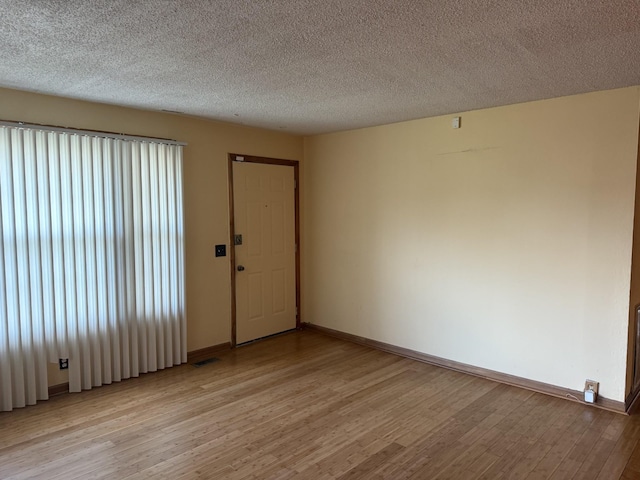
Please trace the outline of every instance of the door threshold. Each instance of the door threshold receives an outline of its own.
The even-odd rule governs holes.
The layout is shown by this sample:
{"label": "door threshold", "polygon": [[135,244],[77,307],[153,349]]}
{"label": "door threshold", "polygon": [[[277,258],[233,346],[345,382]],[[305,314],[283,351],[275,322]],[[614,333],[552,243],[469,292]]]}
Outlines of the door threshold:
{"label": "door threshold", "polygon": [[298,330],[297,328],[292,329],[266,336],[257,338],[257,339],[247,341],[242,343],[236,344],[236,348],[245,346],[264,340],[281,336],[294,332]]}

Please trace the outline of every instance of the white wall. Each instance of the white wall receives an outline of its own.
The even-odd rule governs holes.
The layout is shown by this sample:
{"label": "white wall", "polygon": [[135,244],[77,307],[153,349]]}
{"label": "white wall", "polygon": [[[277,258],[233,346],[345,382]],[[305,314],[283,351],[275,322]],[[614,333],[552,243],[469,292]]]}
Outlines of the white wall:
{"label": "white wall", "polygon": [[615,90],[463,113],[461,130],[452,130],[448,116],[306,138],[305,143],[303,258],[303,320],[312,323],[461,362],[580,391],[586,377],[600,381],[600,394],[613,400],[624,401],[630,273],[640,94],[640,87]]}

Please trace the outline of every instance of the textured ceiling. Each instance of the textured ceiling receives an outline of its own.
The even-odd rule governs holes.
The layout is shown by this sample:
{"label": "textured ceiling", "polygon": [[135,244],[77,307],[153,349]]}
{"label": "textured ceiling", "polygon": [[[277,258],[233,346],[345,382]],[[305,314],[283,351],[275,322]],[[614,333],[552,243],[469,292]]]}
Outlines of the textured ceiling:
{"label": "textured ceiling", "polygon": [[631,0],[277,0],[192,0],[174,1],[152,0],[0,0],[0,86],[147,109],[180,111],[186,114],[304,134],[322,133],[545,98],[640,84],[640,0]]}

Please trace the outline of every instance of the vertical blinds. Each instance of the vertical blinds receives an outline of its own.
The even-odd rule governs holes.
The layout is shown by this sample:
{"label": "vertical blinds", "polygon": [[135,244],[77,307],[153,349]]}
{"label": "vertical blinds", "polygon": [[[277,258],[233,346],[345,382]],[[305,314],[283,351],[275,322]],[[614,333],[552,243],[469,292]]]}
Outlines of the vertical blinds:
{"label": "vertical blinds", "polygon": [[58,358],[68,358],[70,391],[78,391],[186,362],[186,339],[182,189],[182,146],[121,138],[104,138],[67,132],[0,126],[0,410],[9,410],[47,398],[47,362],[58,362]]}

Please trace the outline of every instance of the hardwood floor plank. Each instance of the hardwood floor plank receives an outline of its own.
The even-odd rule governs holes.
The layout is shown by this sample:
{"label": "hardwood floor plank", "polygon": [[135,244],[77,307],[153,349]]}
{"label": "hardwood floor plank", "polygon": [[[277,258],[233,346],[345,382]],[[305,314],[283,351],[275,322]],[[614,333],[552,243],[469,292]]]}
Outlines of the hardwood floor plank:
{"label": "hardwood floor plank", "polygon": [[[594,446],[596,441],[611,421],[611,417],[609,412],[601,411],[593,412],[593,420],[587,426],[571,448],[550,477],[553,480],[568,478],[573,478],[587,458]],[[591,417],[591,412],[587,412],[586,419]]]}
{"label": "hardwood floor plank", "polygon": [[608,459],[615,447],[618,440],[622,434],[627,423],[625,418],[619,415],[613,415],[611,422],[596,442],[595,446],[588,457],[574,477],[575,480],[585,480],[596,479],[604,467]]}
{"label": "hardwood floor plank", "polygon": [[95,479],[349,479],[465,479],[548,478],[601,479],[640,478],[640,420],[429,365],[303,330],[217,354],[219,361],[200,368],[184,365],[78,394],[62,395],[28,408],[0,414],[0,479],[44,478],[48,480]]}
{"label": "hardwood floor plank", "polygon": [[640,478],[640,442],[637,443],[626,465],[622,474],[622,478]]}
{"label": "hardwood floor plank", "polygon": [[401,445],[396,443],[393,443],[371,455],[365,460],[339,477],[339,480],[354,479],[366,479],[376,470],[382,465],[388,462],[406,448]]}

